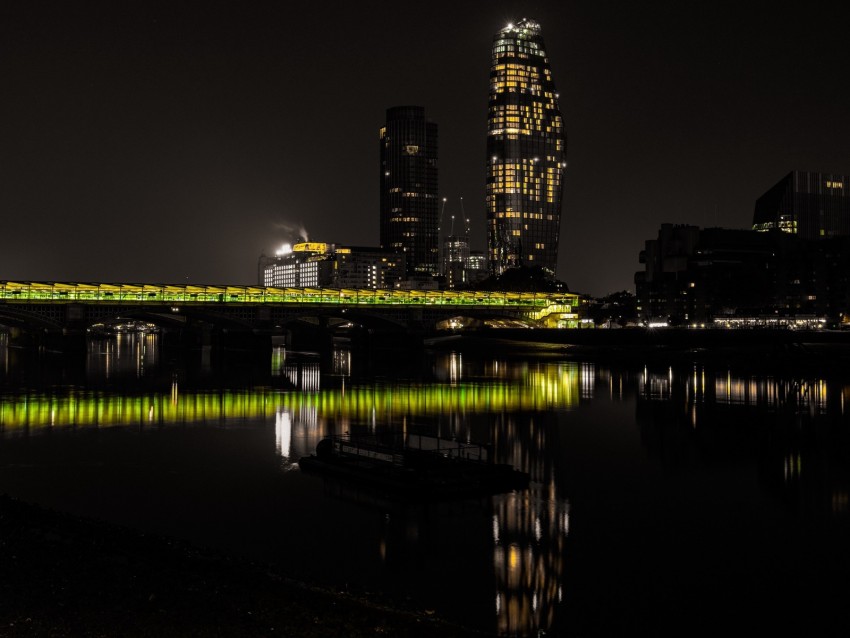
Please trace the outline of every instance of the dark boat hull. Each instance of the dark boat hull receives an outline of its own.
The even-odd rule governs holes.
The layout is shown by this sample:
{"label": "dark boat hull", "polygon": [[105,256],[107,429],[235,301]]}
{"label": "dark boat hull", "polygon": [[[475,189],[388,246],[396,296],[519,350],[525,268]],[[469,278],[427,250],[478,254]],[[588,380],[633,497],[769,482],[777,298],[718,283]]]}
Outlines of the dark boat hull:
{"label": "dark boat hull", "polygon": [[299,466],[303,471],[331,476],[337,479],[354,482],[381,492],[389,496],[410,499],[438,499],[467,498],[528,488],[529,475],[518,471],[507,465],[446,460],[414,467],[400,466],[339,456],[330,456],[323,458],[313,455],[299,459]]}

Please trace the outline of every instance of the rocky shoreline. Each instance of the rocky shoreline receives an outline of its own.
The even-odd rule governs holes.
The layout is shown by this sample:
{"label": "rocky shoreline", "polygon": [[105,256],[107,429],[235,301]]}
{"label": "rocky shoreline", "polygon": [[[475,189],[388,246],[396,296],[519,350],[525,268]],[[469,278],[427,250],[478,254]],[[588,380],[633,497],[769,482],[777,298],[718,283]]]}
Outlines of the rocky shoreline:
{"label": "rocky shoreline", "polygon": [[0,637],[36,636],[59,637],[278,636],[301,637],[371,636],[464,638],[487,635],[440,621],[428,610],[417,610],[362,594],[330,591],[288,579],[273,566],[249,562],[182,542],[50,510],[0,495]]}

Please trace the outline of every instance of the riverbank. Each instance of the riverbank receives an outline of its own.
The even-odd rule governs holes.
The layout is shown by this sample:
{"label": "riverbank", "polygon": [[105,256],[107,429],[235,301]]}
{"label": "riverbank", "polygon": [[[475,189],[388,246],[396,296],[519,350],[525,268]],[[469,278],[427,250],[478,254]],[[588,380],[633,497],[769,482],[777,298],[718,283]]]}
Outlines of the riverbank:
{"label": "riverbank", "polygon": [[224,636],[351,637],[383,635],[416,638],[444,637],[468,638],[485,635],[439,621],[428,611],[408,607],[375,594],[328,591],[288,579],[273,566],[251,563],[182,542],[49,510],[0,495],[0,637],[37,636],[66,637],[106,636],[145,637]]}
{"label": "riverbank", "polygon": [[659,364],[669,365],[687,363],[733,365],[765,370],[789,369],[846,370],[850,364],[850,331],[818,331],[757,329],[725,330],[654,329],[632,328],[615,330],[601,329],[570,330],[566,329],[488,329],[460,331],[426,339],[425,345],[428,349],[483,354],[553,356],[600,363]]}

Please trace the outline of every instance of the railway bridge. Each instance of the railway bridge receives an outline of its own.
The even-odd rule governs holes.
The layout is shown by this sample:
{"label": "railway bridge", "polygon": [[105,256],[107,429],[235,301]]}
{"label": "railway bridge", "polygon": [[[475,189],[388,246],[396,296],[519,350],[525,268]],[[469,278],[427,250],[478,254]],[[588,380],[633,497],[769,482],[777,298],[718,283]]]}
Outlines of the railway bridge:
{"label": "railway bridge", "polygon": [[57,338],[83,335],[94,326],[132,320],[154,324],[164,330],[187,333],[267,336],[286,333],[299,325],[329,331],[356,328],[372,332],[423,333],[472,325],[510,326],[577,327],[579,297],[568,293],[544,293],[306,288],[281,288],[252,286],[0,281],[0,323],[22,332]]}

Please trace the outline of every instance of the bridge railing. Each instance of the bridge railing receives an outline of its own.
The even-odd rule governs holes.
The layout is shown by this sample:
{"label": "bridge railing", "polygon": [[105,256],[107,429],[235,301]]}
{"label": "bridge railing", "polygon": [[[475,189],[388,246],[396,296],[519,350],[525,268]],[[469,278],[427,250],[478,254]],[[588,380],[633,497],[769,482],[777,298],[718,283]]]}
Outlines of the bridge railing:
{"label": "bridge railing", "polygon": [[535,293],[491,291],[380,290],[364,289],[310,288],[283,288],[255,286],[85,283],[0,281],[0,300],[24,302],[145,303],[218,303],[227,304],[308,303],[358,305],[426,305],[522,307],[543,316],[556,312],[574,312],[578,304],[578,296],[567,293]]}

